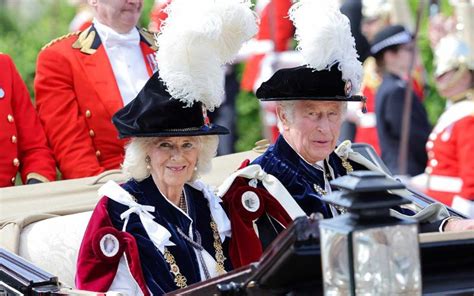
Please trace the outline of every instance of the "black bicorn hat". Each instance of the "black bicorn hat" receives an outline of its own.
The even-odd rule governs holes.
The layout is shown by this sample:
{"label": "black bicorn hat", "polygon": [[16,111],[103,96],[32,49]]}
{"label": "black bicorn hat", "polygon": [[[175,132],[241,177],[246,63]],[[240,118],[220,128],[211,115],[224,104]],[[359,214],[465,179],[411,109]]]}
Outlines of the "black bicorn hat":
{"label": "black bicorn hat", "polygon": [[413,36],[406,28],[401,25],[391,25],[384,28],[377,33],[371,43],[370,48],[371,54],[375,56],[383,51],[383,50],[393,46],[407,44],[413,41]]}
{"label": "black bicorn hat", "polygon": [[228,134],[229,130],[224,127],[210,123],[205,109],[201,102],[195,102],[190,106],[175,98],[170,95],[160,77],[157,71],[147,82],[135,99],[114,114],[112,121],[119,133],[119,138],[138,137],[164,137],[187,136],[213,135]]}
{"label": "black bicorn hat", "polygon": [[344,81],[342,78],[342,73],[338,68],[338,64],[334,64],[330,69],[318,71],[307,66],[300,66],[292,68],[279,69],[269,80],[265,82],[257,89],[256,96],[262,101],[308,100],[335,101],[364,101],[365,97],[358,95],[352,95],[353,90],[351,81]]}

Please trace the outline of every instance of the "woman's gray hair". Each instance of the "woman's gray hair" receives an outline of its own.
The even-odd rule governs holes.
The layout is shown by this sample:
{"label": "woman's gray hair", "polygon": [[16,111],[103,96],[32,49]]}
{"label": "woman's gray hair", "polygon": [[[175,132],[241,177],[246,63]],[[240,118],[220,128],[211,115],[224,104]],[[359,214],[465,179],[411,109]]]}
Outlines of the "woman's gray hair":
{"label": "woman's gray hair", "polygon": [[[152,145],[156,142],[157,137],[148,137],[144,138],[138,137],[134,137],[125,148],[125,157],[122,166],[122,172],[130,178],[140,181],[150,176],[150,171],[147,167],[148,164],[146,160],[148,154],[147,154]],[[196,167],[196,169],[193,174],[190,181],[194,181],[201,174],[209,172],[212,167],[212,159],[216,154],[219,140],[217,135],[211,135],[209,136],[200,136],[192,137],[197,139],[199,152]]]}

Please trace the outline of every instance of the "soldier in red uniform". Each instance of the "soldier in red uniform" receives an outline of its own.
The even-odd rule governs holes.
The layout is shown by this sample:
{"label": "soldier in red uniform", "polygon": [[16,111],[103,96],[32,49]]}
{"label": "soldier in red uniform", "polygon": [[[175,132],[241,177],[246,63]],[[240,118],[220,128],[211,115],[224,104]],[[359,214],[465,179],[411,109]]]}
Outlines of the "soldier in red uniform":
{"label": "soldier in red uniform", "polygon": [[426,145],[428,153],[428,163],[425,171],[428,177],[427,182],[427,194],[450,206],[469,217],[474,217],[474,160],[472,156],[474,149],[474,70],[474,60],[472,52],[472,43],[470,57],[468,44],[464,43],[461,39],[452,35],[442,38],[436,49],[436,80],[439,93],[448,100],[448,107],[441,116],[433,130]]}
{"label": "soldier in red uniform", "polygon": [[119,168],[124,152],[124,141],[118,139],[118,135],[110,120],[114,113],[134,98],[157,67],[154,57],[155,47],[152,33],[135,28],[143,7],[143,0],[92,0],[88,2],[95,11],[96,17],[90,27],[83,31],[70,34],[62,37],[45,46],[38,56],[35,87],[37,106],[39,115],[63,178],[68,179],[96,175],[106,170]]}
{"label": "soldier in red uniform", "polygon": [[0,143],[2,153],[0,155],[0,187],[14,186],[17,173],[20,172],[23,183],[28,184],[42,182],[53,181],[56,176],[55,163],[50,149],[47,144],[43,129],[30,99],[29,93],[14,64],[10,57],[0,53],[0,118],[1,122]]}

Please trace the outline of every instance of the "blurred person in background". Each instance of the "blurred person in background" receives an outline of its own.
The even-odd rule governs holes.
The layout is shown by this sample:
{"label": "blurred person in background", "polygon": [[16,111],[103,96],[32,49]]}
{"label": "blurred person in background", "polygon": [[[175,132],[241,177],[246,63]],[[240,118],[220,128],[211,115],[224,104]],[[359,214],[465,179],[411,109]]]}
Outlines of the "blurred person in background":
{"label": "blurred person in background", "polygon": [[29,93],[12,60],[8,55],[0,53],[0,117],[3,123],[0,133],[0,143],[2,152],[0,155],[0,187],[15,186],[17,173],[20,172],[21,177],[23,184],[30,184],[54,181],[56,177],[56,167],[52,152],[48,145],[43,129],[35,109],[31,102]]}
{"label": "blurred person in background", "polygon": [[157,64],[154,58],[155,46],[152,34],[136,27],[143,8],[143,0],[88,0],[89,4],[94,11],[95,17],[91,26],[82,31],[69,34],[52,41],[43,48],[38,56],[35,80],[35,90],[38,113],[58,165],[64,179],[78,178],[96,175],[106,170],[119,168],[124,156],[124,141],[119,139],[118,135],[111,122],[112,114],[132,100],[157,68]]}
{"label": "blurred person in background", "polygon": [[428,195],[457,210],[467,216],[474,218],[474,161],[471,153],[474,149],[474,37],[474,21],[472,17],[474,13],[474,4],[467,1],[459,1],[456,5],[456,20],[458,31],[441,38],[435,49],[435,78],[438,91],[447,101],[446,109],[437,122],[426,145],[428,156],[428,161],[425,173],[424,186]]}
{"label": "blurred person in background", "polygon": [[[380,155],[381,151],[376,126],[377,124],[375,112],[375,95],[381,83],[382,79],[381,73],[377,73],[377,67],[374,58],[370,56],[363,61],[364,73],[361,90],[362,94],[367,98],[366,105],[367,112],[361,112],[362,106],[359,104],[349,103],[348,110],[347,119],[356,125],[354,138],[354,142],[360,142],[367,143],[373,146],[376,152]],[[362,12],[361,31],[368,41],[372,42],[376,33],[386,26],[399,24],[404,26],[408,31],[413,32],[415,26],[413,17],[407,1],[403,0],[362,0]],[[411,76],[415,92],[420,99],[424,99],[424,70],[421,61],[418,57]]]}
{"label": "blurred person in background", "polygon": [[411,108],[408,147],[407,172],[399,172],[399,157],[404,106],[408,83],[406,78],[410,67],[410,63],[415,50],[412,34],[400,24],[386,27],[376,34],[371,44],[371,51],[376,61],[378,69],[383,76],[381,84],[377,91],[375,100],[376,126],[381,148],[381,158],[394,175],[407,173],[410,177],[423,173],[427,159],[425,147],[431,129],[425,108],[415,91],[410,94],[413,98]]}

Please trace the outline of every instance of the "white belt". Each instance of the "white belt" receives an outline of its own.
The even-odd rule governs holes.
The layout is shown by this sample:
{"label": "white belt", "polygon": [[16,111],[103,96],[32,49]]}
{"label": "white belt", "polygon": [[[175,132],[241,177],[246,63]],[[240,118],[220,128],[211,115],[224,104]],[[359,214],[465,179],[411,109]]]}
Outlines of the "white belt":
{"label": "white belt", "polygon": [[461,191],[463,183],[462,179],[458,177],[445,176],[439,175],[429,175],[428,177],[427,184],[427,188],[431,190],[436,191],[448,192],[457,193]]}
{"label": "white belt", "polygon": [[373,112],[369,112],[371,113],[367,113],[360,115],[359,122],[359,126],[363,128],[371,128],[376,126],[376,114]]}

